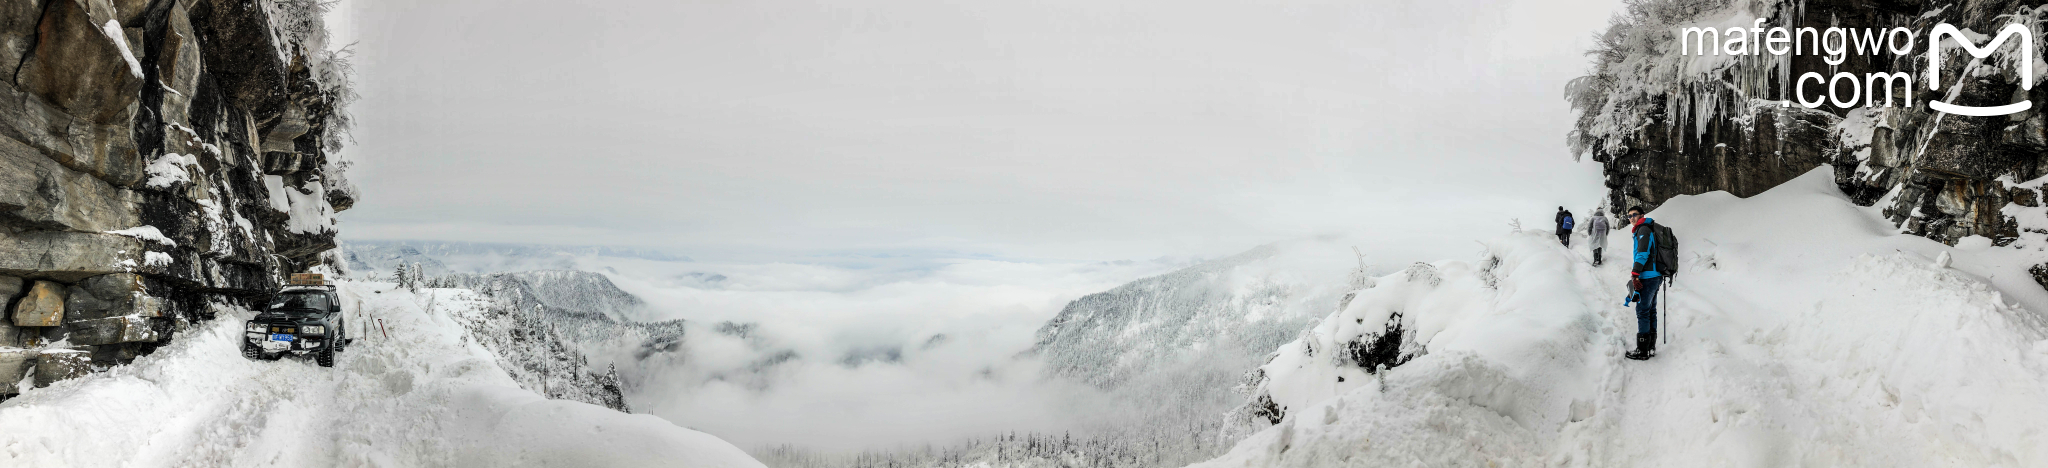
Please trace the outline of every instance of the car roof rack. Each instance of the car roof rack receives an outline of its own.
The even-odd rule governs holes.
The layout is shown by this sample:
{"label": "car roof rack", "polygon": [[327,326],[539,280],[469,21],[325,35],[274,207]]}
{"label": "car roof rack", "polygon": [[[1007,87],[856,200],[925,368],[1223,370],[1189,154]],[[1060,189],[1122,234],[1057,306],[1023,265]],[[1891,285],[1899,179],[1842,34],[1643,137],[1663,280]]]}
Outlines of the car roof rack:
{"label": "car roof rack", "polygon": [[330,290],[328,291],[337,290],[336,286],[326,280],[324,274],[314,273],[293,273],[288,278],[287,285],[282,289],[286,291],[307,289]]}

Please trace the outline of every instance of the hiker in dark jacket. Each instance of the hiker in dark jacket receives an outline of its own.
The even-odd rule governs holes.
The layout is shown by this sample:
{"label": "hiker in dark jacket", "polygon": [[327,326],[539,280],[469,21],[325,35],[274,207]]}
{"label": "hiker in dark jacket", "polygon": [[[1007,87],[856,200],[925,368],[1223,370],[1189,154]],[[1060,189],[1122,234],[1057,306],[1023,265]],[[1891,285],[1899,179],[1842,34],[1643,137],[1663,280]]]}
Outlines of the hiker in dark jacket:
{"label": "hiker in dark jacket", "polygon": [[1556,218],[1557,230],[1557,234],[1562,244],[1569,248],[1569,243],[1570,235],[1574,226],[1574,220],[1571,213],[1560,206]]}
{"label": "hiker in dark jacket", "polygon": [[1631,274],[1630,286],[1638,320],[1637,348],[1625,354],[1628,359],[1646,360],[1655,354],[1657,323],[1656,307],[1658,290],[1665,278],[1659,273],[1660,265],[1657,265],[1655,223],[1652,219],[1645,217],[1642,207],[1631,207],[1626,214],[1632,228],[1632,238],[1633,266]]}
{"label": "hiker in dark jacket", "polygon": [[1593,213],[1593,217],[1589,222],[1589,244],[1592,254],[1592,266],[1598,266],[1602,265],[1602,255],[1610,230],[1609,222],[1601,209],[1596,209]]}

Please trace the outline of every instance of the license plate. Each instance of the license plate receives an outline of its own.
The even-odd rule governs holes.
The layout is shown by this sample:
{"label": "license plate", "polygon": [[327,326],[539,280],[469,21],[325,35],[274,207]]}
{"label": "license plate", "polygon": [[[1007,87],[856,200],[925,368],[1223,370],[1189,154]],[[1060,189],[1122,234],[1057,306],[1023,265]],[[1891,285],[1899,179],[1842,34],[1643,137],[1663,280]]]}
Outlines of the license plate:
{"label": "license plate", "polygon": [[271,341],[276,341],[289,342],[294,340],[294,336],[290,334],[271,334]]}

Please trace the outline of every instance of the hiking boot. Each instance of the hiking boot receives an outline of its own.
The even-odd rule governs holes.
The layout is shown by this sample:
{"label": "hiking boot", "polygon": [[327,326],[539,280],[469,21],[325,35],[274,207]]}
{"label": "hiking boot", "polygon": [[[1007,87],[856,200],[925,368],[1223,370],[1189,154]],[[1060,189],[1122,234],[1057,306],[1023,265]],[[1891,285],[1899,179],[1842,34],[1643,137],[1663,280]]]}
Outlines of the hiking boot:
{"label": "hiking boot", "polygon": [[1624,354],[1626,358],[1634,360],[1647,360],[1655,355],[1655,336],[1651,333],[1637,333],[1637,348]]}

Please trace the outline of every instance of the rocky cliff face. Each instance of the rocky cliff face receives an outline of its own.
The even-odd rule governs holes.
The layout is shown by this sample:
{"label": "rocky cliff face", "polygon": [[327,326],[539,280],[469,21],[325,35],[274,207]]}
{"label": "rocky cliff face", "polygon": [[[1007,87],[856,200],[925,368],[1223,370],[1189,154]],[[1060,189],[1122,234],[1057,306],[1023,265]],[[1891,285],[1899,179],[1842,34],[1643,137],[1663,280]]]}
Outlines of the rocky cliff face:
{"label": "rocky cliff face", "polygon": [[[1976,234],[2004,247],[2028,237],[2033,248],[2048,244],[2048,224],[2029,221],[2043,218],[2037,184],[2024,184],[2048,173],[2043,104],[2048,102],[2048,86],[2023,90],[2017,68],[2016,47],[1987,60],[1976,60],[1959,50],[1947,50],[1941,63],[1942,89],[1928,90],[1926,36],[1933,26],[1944,23],[1988,35],[2013,22],[2031,25],[2038,63],[2044,12],[2038,1],[1984,0],[1962,2],[1809,0],[1653,0],[1631,3],[1593,51],[1594,73],[1573,82],[1567,94],[1582,115],[1570,139],[1574,152],[1604,164],[1610,211],[1636,205],[1653,207],[1674,196],[1724,190],[1747,198],[1822,165],[1834,166],[1839,187],[1859,204],[1879,206],[1902,230],[1952,244]],[[1680,57],[1676,32],[1682,27],[1751,26],[1754,18],[1764,18],[1764,27],[1906,28],[1917,33],[1915,49],[1907,54],[1848,55],[1845,62],[1832,66],[1813,54],[1728,59],[1723,56]],[[1813,110],[1780,102],[1792,98],[1792,80],[1809,71],[1831,77],[1838,73],[1906,72],[1914,75],[1914,85],[1898,91],[1897,105],[1842,109],[1829,104]],[[1937,99],[1972,106],[1999,105],[2031,98],[2036,109],[2008,116],[1972,117],[1937,113],[1926,104]],[[1822,92],[1810,83],[1808,98]]]}
{"label": "rocky cliff face", "polygon": [[342,173],[347,164],[336,155],[347,123],[341,108],[349,101],[346,62],[328,51],[318,3],[308,0],[18,0],[0,4],[0,306],[0,394],[12,393],[26,366],[34,367],[37,386],[96,367],[121,364],[171,339],[180,322],[210,318],[210,303],[244,300],[274,290],[283,273],[325,268],[335,244],[334,214],[351,206],[356,194]]}

